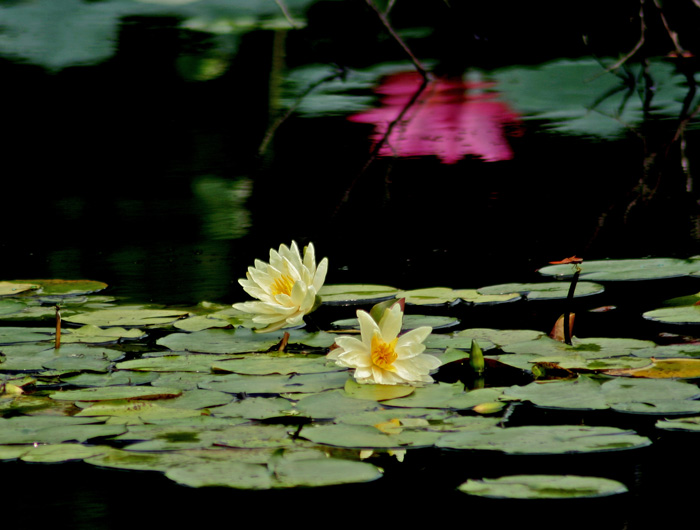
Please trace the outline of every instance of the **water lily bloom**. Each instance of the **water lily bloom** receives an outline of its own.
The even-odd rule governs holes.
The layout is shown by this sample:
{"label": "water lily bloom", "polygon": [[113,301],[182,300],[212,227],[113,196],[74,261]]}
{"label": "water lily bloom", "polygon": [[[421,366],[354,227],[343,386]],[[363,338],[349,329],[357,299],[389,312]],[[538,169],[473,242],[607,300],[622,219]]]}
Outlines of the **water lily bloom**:
{"label": "water lily bloom", "polygon": [[271,249],[269,264],[256,259],[253,267],[249,267],[245,279],[239,279],[240,284],[246,292],[258,301],[233,304],[233,307],[245,312],[255,314],[253,322],[266,326],[259,331],[268,332],[301,324],[304,316],[314,310],[317,305],[317,295],[325,280],[329,262],[326,257],[316,267],[315,251],[312,243],[305,247],[303,259],[296,243],[292,241],[291,246],[281,245],[278,251]]}
{"label": "water lily bloom", "polygon": [[424,354],[425,346],[423,342],[433,330],[427,326],[417,328],[399,336],[403,315],[400,304],[387,308],[378,323],[366,311],[358,310],[357,315],[360,325],[361,339],[349,336],[341,336],[336,339],[337,348],[333,349],[327,356],[339,365],[355,369],[354,376],[358,383],[367,383],[388,385],[418,383],[429,383],[433,381],[429,373],[441,365],[440,359],[428,354]]}

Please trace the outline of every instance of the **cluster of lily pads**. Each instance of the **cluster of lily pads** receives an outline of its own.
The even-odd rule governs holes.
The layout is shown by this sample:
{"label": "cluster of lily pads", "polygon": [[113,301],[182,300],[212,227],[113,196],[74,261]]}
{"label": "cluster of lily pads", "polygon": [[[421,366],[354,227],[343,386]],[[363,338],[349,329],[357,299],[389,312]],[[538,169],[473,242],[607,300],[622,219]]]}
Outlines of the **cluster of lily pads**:
{"label": "cluster of lily pads", "polygon": [[[321,330],[298,328],[257,334],[251,315],[233,307],[204,302],[187,308],[136,305],[100,293],[108,286],[98,281],[18,280],[0,282],[0,459],[39,462],[83,461],[96,466],[158,471],[180,484],[255,489],[283,488],[373,481],[382,477],[381,458],[411,459],[411,450],[429,448],[521,454],[567,454],[636,449],[653,443],[647,436],[612,426],[564,425],[509,425],[509,418],[516,406],[587,411],[613,410],[621,413],[655,415],[657,429],[700,430],[700,391],[692,379],[700,377],[700,345],[690,341],[664,345],[632,338],[574,337],[570,345],[550,337],[546,330],[471,328],[452,313],[456,306],[476,308],[498,304],[542,304],[567,298],[571,265],[553,265],[539,270],[549,281],[525,284],[505,284],[472,289],[431,288],[410,291],[382,285],[326,285],[318,291],[324,302],[316,314]],[[383,301],[405,298],[404,332],[428,325],[434,330],[425,340],[426,352],[440,360],[435,383],[420,386],[357,384],[350,370],[326,358],[338,335],[357,335],[360,326],[354,317],[324,321],[323,317],[370,307]],[[626,485],[603,477],[525,475],[467,481],[459,488],[467,494],[501,497],[569,497],[609,495],[626,491]],[[685,260],[658,259],[584,262],[574,296],[592,298],[605,290],[605,282],[700,274],[700,258]],[[691,294],[658,310],[700,314],[699,295]],[[490,386],[490,376],[508,369],[530,378],[528,384]],[[487,358],[484,374],[471,374],[469,358],[475,344]],[[449,366],[469,376],[470,383],[441,381],[440,373]],[[674,322],[674,318],[651,310],[644,318]]]}

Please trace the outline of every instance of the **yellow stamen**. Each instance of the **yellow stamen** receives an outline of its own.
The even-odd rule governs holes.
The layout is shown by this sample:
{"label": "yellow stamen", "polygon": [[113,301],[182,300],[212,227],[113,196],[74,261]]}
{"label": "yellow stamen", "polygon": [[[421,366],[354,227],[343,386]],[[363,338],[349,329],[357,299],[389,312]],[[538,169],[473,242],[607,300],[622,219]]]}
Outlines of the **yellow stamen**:
{"label": "yellow stamen", "polygon": [[287,275],[283,275],[274,280],[271,286],[271,292],[272,296],[277,296],[275,295],[282,294],[291,295],[292,289],[295,283],[291,277]]}
{"label": "yellow stamen", "polygon": [[384,370],[395,371],[393,364],[398,356],[394,349],[399,338],[395,338],[391,343],[386,343],[376,332],[371,341],[371,359],[373,364]]}

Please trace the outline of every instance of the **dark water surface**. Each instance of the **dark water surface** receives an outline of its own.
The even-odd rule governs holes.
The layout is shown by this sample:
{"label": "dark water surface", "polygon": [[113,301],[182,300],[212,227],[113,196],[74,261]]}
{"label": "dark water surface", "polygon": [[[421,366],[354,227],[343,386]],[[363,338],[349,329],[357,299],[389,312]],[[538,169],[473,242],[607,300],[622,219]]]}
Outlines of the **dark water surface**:
{"label": "dark water surface", "polygon": [[[655,256],[688,257],[700,253],[700,211],[692,177],[699,160],[697,123],[682,116],[656,115],[611,137],[564,134],[555,127],[562,121],[529,115],[512,104],[520,122],[503,133],[512,157],[490,161],[474,152],[451,164],[436,156],[382,157],[371,161],[373,124],[348,120],[349,112],[293,113],[281,123],[261,153],[269,128],[286,110],[275,97],[280,56],[279,33],[259,29],[240,36],[220,75],[199,81],[188,66],[215,48],[211,34],[181,29],[178,15],[121,16],[113,55],[99,62],[52,68],[9,53],[0,54],[5,101],[2,170],[4,177],[1,279],[59,278],[100,280],[110,284],[106,293],[140,302],[192,304],[205,300],[231,304],[245,297],[237,282],[255,257],[263,258],[281,243],[314,241],[318,256],[331,260],[327,283],[380,283],[406,289],[437,286],[468,288],[536,279],[538,267],[574,254],[589,259]],[[442,453],[420,452],[404,469],[388,459],[387,480],[374,484],[289,492],[248,492],[182,488],[155,473],[117,472],[79,464],[47,465],[4,463],[4,503],[30,525],[36,518],[68,528],[121,528],[147,522],[171,524],[196,515],[198,525],[228,517],[234,525],[250,502],[259,507],[259,521],[283,524],[315,518],[338,520],[337,508],[364,522],[363,504],[391,506],[393,518],[409,523],[416,496],[435,521],[490,524],[529,521],[544,527],[644,528],[684,518],[678,512],[692,511],[692,489],[679,485],[697,470],[692,445],[667,433],[647,449],[573,461],[564,457],[525,460],[515,457],[466,458],[457,466]],[[531,9],[499,15],[494,8],[458,8],[447,16],[432,8],[426,22],[413,10],[396,11],[396,20],[407,28],[438,24],[430,38],[412,40],[416,54],[452,75],[474,69],[487,79],[493,69],[596,55],[619,57],[636,43],[638,2],[623,2],[600,17],[594,4],[583,13],[561,13],[555,26]],[[333,64],[348,71],[406,59],[362,2],[318,2],[308,10],[308,27],[285,34],[285,73],[309,64]],[[499,503],[471,499],[453,489],[467,478],[562,468],[580,467],[584,475],[613,468],[633,492],[620,499],[556,505],[509,503],[505,514]],[[647,53],[656,57],[671,51],[655,23]],[[552,322],[530,315],[528,324],[547,330]],[[347,90],[379,102],[371,89]],[[528,327],[516,316],[508,315],[510,327]],[[583,28],[595,47],[583,46]],[[3,11],[23,2],[0,2]],[[653,432],[653,419],[640,426]]]}

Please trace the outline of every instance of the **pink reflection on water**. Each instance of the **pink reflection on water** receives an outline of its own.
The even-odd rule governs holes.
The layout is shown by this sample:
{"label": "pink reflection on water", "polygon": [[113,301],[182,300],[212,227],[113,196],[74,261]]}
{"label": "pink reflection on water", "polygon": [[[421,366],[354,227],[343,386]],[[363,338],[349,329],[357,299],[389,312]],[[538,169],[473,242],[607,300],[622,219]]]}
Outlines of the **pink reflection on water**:
{"label": "pink reflection on water", "polygon": [[[454,164],[466,155],[477,156],[488,162],[508,160],[514,156],[506,136],[520,135],[519,115],[504,102],[497,100],[498,93],[484,91],[493,87],[493,83],[464,81],[460,78],[441,78],[429,82],[425,89],[389,133],[379,151],[380,156],[410,157],[436,155],[443,163]],[[391,123],[399,117],[420,88],[423,78],[416,72],[404,72],[387,76],[375,90],[382,95],[382,107],[351,115],[349,121],[375,124],[375,130],[371,137],[375,144],[381,142],[386,135]]]}

